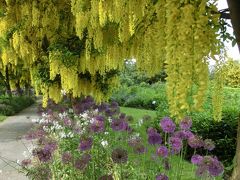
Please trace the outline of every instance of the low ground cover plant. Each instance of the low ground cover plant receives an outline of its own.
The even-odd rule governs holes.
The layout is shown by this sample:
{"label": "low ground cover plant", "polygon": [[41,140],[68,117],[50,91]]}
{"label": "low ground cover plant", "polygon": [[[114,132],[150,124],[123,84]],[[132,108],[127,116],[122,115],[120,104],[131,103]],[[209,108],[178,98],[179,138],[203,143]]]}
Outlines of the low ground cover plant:
{"label": "low ground cover plant", "polygon": [[165,117],[159,121],[159,128],[149,127],[151,118],[145,117],[136,123],[132,122],[132,118],[120,112],[118,104],[114,102],[110,104],[103,103],[97,106],[91,97],[87,97],[86,99],[74,102],[72,108],[52,104],[50,109],[43,111],[40,119],[32,120],[38,124],[36,129],[27,134],[26,138],[33,141],[37,146],[27,152],[27,158],[21,162],[22,170],[28,176],[33,179],[88,179],[92,180],[99,179],[154,179],[158,180],[177,179],[197,179],[205,178],[212,179],[222,175],[224,168],[222,163],[214,156],[206,155],[202,156],[194,153],[191,158],[192,166],[183,160],[186,147],[189,146],[195,150],[201,148],[211,151],[215,148],[214,142],[209,139],[204,140],[192,133],[191,129],[192,123],[191,119],[187,118],[183,119],[178,127],[170,118]]}

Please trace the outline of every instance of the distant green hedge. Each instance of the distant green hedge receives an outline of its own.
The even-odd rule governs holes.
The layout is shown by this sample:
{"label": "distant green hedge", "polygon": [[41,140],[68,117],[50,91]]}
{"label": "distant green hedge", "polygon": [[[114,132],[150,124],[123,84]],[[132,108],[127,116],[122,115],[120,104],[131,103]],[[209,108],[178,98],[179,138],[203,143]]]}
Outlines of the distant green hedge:
{"label": "distant green hedge", "polygon": [[34,101],[33,97],[23,96],[14,96],[10,98],[11,97],[1,96],[0,97],[0,114],[3,115],[9,116],[19,112],[25,108],[29,106],[34,103]]}

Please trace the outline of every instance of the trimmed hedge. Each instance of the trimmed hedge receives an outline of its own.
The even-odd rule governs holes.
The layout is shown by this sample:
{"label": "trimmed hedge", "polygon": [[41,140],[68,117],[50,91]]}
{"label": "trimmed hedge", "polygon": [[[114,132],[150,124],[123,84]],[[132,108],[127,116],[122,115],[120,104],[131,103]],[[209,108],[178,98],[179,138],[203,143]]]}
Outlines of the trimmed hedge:
{"label": "trimmed hedge", "polygon": [[33,104],[34,102],[34,101],[33,97],[23,96],[15,96],[11,97],[1,96],[0,99],[0,114],[8,116],[12,115],[19,112],[29,106]]}

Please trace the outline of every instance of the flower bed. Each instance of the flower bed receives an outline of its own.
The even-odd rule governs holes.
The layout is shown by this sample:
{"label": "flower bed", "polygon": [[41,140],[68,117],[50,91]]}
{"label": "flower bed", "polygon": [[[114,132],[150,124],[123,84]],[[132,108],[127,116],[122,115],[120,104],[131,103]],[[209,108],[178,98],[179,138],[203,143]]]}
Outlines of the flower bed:
{"label": "flower bed", "polygon": [[31,179],[88,179],[92,180],[99,179],[152,179],[163,180],[168,179],[207,178],[213,178],[222,175],[224,167],[220,161],[215,157],[206,155],[202,156],[194,154],[191,160],[192,162],[191,169],[186,169],[187,162],[182,159],[187,145],[195,149],[200,148],[204,148],[210,151],[214,148],[214,143],[210,140],[203,140],[191,132],[190,128],[192,124],[190,119],[186,118],[182,120],[179,127],[169,118],[163,118],[160,122],[160,131],[151,127],[145,128],[150,119],[146,118],[136,124],[128,120],[132,119],[121,112],[117,103],[105,104],[96,105],[92,98],[88,97],[81,101],[75,102],[72,108],[67,108],[63,106],[57,105],[52,106],[43,113],[40,119],[33,120],[38,124],[36,129],[29,133],[26,138],[30,140],[36,139],[37,147],[30,152],[28,158],[22,161],[22,171],[28,175]]}

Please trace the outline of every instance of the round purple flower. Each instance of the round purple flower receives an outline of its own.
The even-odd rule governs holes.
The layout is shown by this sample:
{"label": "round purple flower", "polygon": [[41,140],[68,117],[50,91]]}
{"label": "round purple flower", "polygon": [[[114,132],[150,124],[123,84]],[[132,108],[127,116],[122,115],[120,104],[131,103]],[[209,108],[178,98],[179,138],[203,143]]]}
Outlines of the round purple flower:
{"label": "round purple flower", "polygon": [[198,165],[202,162],[203,158],[203,157],[197,154],[195,156],[194,154],[191,158],[191,162],[194,164]]}
{"label": "round purple flower", "polygon": [[174,137],[170,137],[170,143],[172,147],[172,148],[175,153],[180,151],[182,147],[182,140],[180,138]]}
{"label": "round purple flower", "polygon": [[31,163],[31,159],[24,159],[23,161],[22,159],[21,165],[24,167],[29,166]]}
{"label": "round purple flower", "polygon": [[55,142],[50,142],[45,145],[44,150],[50,151],[52,154],[57,148],[57,143]]}
{"label": "round purple flower", "polygon": [[193,136],[191,136],[188,140],[188,145],[192,148],[197,149],[195,148],[199,148],[203,146],[203,142],[201,138],[195,135]]}
{"label": "round purple flower", "polygon": [[79,169],[80,170],[84,170],[87,166],[90,160],[91,160],[91,156],[88,154],[84,154],[80,159],[76,159],[75,163],[74,164],[75,168]]}
{"label": "round purple flower", "polygon": [[104,121],[104,116],[99,115],[95,117],[95,120],[100,121]]}
{"label": "round purple flower", "polygon": [[162,129],[165,133],[173,133],[175,130],[176,126],[172,120],[170,118],[166,117],[161,120],[160,125]]}
{"label": "round purple flower", "polygon": [[138,154],[142,154],[146,152],[147,152],[147,150],[144,146],[143,144],[138,144],[133,147],[134,152]]}
{"label": "round purple flower", "polygon": [[71,163],[72,157],[72,156],[70,152],[64,152],[62,155],[62,162],[65,164],[69,163],[70,161]]}
{"label": "round purple flower", "polygon": [[52,159],[52,156],[51,151],[50,151],[47,149],[38,149],[40,150],[35,150],[37,151],[33,153],[33,154],[37,155],[38,159],[42,162],[47,162]]}
{"label": "round purple flower", "polygon": [[147,129],[147,133],[149,134],[153,133],[157,133],[157,130],[154,128],[151,127]]}
{"label": "round purple flower", "polygon": [[180,128],[184,130],[186,130],[190,129],[192,125],[192,121],[189,117],[185,117],[180,123]]}
{"label": "round purple flower", "polygon": [[72,123],[71,119],[68,118],[64,118],[64,122],[63,120],[65,126],[69,127],[73,124]]}
{"label": "round purple flower", "polygon": [[214,141],[213,141],[210,139],[205,139],[204,142],[204,149],[211,151],[215,148],[215,144]]}
{"label": "round purple flower", "polygon": [[93,139],[89,137],[89,138],[82,139],[80,142],[79,148],[81,151],[85,151],[91,149],[93,143]]}
{"label": "round purple flower", "polygon": [[160,157],[166,158],[168,155],[168,148],[165,146],[159,146],[161,147],[157,148],[157,152],[156,150],[157,155],[162,156]]}
{"label": "round purple flower", "polygon": [[128,123],[126,121],[122,120],[113,120],[111,124],[111,128],[115,131],[123,131],[128,129]]}
{"label": "round purple flower", "polygon": [[96,133],[103,132],[104,130],[104,121],[95,120],[91,125],[91,130]]}
{"label": "round purple flower", "polygon": [[128,159],[128,154],[126,150],[121,148],[118,148],[114,149],[111,155],[111,157],[114,163],[120,164],[122,163],[126,163]]}
{"label": "round purple flower", "polygon": [[159,144],[163,143],[162,142],[162,139],[159,133],[155,132],[151,133],[149,133],[148,136],[148,143],[152,145]]}
{"label": "round purple flower", "polygon": [[114,180],[112,176],[113,175],[103,175],[105,176],[101,176],[98,180]]}
{"label": "round purple flower", "polygon": [[162,173],[156,176],[156,180],[168,180],[169,178],[164,174]]}
{"label": "round purple flower", "polygon": [[212,158],[212,160],[209,165],[208,168],[209,173],[210,175],[216,177],[214,176],[218,176],[224,171],[224,167],[222,163],[215,158]]}
{"label": "round purple flower", "polygon": [[183,130],[179,131],[176,131],[173,136],[176,137],[177,137],[183,140],[186,139],[190,138],[190,137],[194,136],[192,132],[188,130]]}
{"label": "round purple flower", "polygon": [[207,170],[206,166],[198,166],[197,170],[196,168],[196,173],[195,173],[197,177],[205,177],[207,174]]}

